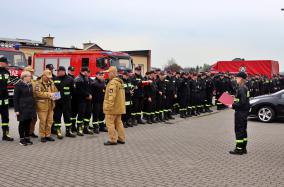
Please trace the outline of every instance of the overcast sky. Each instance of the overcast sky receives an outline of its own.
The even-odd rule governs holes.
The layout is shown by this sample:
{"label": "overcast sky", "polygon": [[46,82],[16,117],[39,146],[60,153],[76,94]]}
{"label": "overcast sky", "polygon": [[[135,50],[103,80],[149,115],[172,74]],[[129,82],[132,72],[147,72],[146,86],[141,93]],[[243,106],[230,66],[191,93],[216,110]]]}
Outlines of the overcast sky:
{"label": "overcast sky", "polygon": [[47,1],[31,0],[1,0],[0,37],[19,38],[24,38],[41,41],[41,37],[50,34],[55,37],[55,45],[69,47],[73,45],[81,48],[83,42],[95,42],[103,48],[116,51],[123,50],[141,50],[148,49],[152,50],[152,66],[161,67],[172,57],[182,66],[192,66],[201,65],[205,63],[212,64],[218,60],[230,60],[236,57],[248,59],[268,59],[280,61],[280,70],[284,71],[284,13],[279,10],[284,7],[284,0],[240,0],[236,1],[230,0],[153,0],[51,0]]}

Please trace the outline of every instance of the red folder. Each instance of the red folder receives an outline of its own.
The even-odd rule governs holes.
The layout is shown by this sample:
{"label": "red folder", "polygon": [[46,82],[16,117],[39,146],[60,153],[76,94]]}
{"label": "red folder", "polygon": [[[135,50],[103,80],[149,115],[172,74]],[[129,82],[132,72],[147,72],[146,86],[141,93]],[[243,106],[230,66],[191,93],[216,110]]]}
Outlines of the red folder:
{"label": "red folder", "polygon": [[224,92],[218,100],[220,102],[224,104],[225,105],[232,105],[234,102],[234,97],[229,94],[226,92]]}

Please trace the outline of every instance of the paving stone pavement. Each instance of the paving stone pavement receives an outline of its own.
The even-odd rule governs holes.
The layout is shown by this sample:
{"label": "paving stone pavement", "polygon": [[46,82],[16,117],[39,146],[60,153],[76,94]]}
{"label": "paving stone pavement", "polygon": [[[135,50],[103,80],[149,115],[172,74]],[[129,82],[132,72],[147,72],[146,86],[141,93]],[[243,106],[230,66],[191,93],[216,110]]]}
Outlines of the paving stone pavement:
{"label": "paving stone pavement", "polygon": [[[174,186],[180,187],[189,186],[267,186],[284,186],[284,122],[264,124],[251,120],[248,125],[249,136],[248,155],[238,156],[229,155],[228,151],[234,147],[233,116],[233,111],[227,110],[203,117],[182,119],[178,118],[170,124],[161,124],[141,125],[126,130],[127,144],[109,147],[105,147],[103,143],[106,138],[106,134],[84,136],[73,139],[67,138],[44,144],[34,139],[34,145],[25,147],[18,144],[18,138],[13,142],[0,142],[0,186],[46,186],[119,186],[128,187]],[[11,134],[17,137],[17,125],[13,111],[11,115]]]}

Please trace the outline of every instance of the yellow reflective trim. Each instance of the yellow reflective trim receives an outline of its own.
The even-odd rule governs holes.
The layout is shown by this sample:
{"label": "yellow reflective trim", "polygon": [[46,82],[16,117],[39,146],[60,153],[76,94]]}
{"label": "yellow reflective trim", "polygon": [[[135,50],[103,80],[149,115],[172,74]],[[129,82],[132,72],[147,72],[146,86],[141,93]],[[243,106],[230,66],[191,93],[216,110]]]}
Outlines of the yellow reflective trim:
{"label": "yellow reflective trim", "polygon": [[7,105],[9,104],[9,100],[7,98],[5,101],[4,99],[4,104]]}

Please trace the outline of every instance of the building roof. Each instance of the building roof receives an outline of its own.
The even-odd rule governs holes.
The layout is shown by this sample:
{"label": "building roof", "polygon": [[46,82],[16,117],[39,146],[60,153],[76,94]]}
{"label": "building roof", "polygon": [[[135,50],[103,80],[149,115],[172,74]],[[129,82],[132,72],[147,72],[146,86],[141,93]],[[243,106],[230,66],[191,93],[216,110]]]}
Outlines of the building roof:
{"label": "building roof", "polygon": [[86,50],[103,50],[103,48],[102,48],[98,45],[94,43],[89,46],[83,49]]}
{"label": "building roof", "polygon": [[16,43],[27,44],[37,45],[41,45],[43,44],[42,42],[28,39],[24,39],[14,38],[16,39],[8,38],[0,38],[0,43],[1,41],[4,42]]}
{"label": "building roof", "polygon": [[150,56],[151,54],[151,50],[136,50],[132,51],[121,51],[127,53],[130,55],[134,55],[145,56]]}

